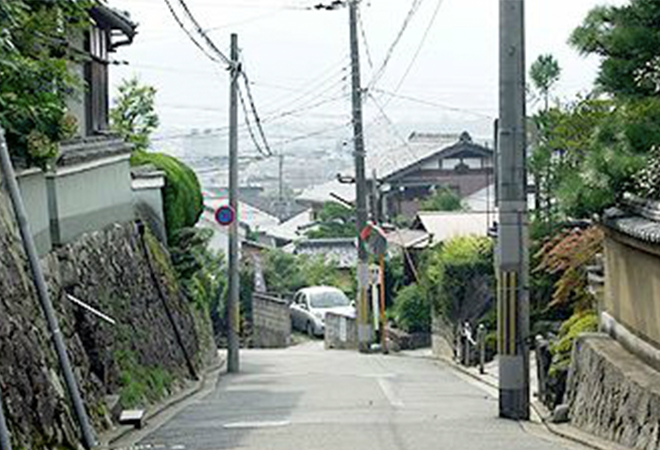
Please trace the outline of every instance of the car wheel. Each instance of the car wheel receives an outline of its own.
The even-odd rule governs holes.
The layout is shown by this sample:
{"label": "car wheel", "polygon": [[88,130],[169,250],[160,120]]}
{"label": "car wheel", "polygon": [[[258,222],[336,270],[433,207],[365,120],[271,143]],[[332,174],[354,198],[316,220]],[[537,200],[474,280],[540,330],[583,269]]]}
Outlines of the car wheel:
{"label": "car wheel", "polygon": [[313,324],[310,322],[308,322],[307,325],[306,330],[308,335],[313,338],[314,336],[315,338],[314,328]]}

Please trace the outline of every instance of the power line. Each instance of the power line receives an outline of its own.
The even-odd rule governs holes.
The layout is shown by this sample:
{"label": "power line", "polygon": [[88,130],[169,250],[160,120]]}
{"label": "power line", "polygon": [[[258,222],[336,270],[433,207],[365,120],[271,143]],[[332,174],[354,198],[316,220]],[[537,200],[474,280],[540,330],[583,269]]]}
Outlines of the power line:
{"label": "power line", "polygon": [[238,93],[239,98],[244,114],[244,118],[247,129],[251,139],[257,151],[266,157],[270,156],[263,150],[257,140],[251,125],[249,118],[249,113],[247,109],[242,91],[239,86]]}
{"label": "power line", "polygon": [[369,89],[376,85],[385,72],[386,69],[393,55],[395,50],[406,31],[413,18],[419,9],[424,0],[413,0],[410,8],[405,18],[401,28],[389,48],[381,65],[372,78],[372,79],[368,85]]}
{"label": "power line", "polygon": [[388,125],[394,132],[396,136],[400,139],[403,144],[405,148],[411,155],[415,160],[419,159],[416,153],[412,148],[406,139],[403,137],[394,123],[389,117],[374,95],[368,92],[367,95],[371,99],[378,109]]}
{"label": "power line", "polygon": [[232,62],[216,45],[208,36],[204,30],[194,16],[185,1],[186,0],[178,0],[179,4],[181,5],[190,21],[192,22],[195,27],[197,32],[204,40],[214,53],[228,66],[232,66]]}
{"label": "power line", "polygon": [[[270,148],[266,137],[263,128],[250,87],[249,79],[244,71],[239,72],[242,76],[250,105],[255,121],[258,130],[263,142],[266,152],[267,156],[273,156],[273,153]],[[239,91],[240,94],[240,88]]]}
{"label": "power line", "polygon": [[357,14],[358,19],[359,27],[364,45],[368,63],[371,69],[373,70],[374,66],[369,45],[368,46],[368,42],[362,17],[362,10],[358,10],[358,16]]}
{"label": "power line", "polygon": [[211,60],[215,62],[220,63],[221,61],[219,60],[206,50],[195,38],[192,34],[185,26],[185,25],[177,14],[172,5],[170,0],[164,0],[172,16],[178,25],[184,32],[195,46]]}
{"label": "power line", "polygon": [[417,59],[423,47],[433,25],[444,2],[444,0],[438,0],[436,6],[419,44],[413,56],[402,77],[396,86],[393,92],[397,93],[403,84],[405,80],[409,74]]}
{"label": "power line", "polygon": [[490,119],[494,119],[494,116],[472,110],[446,105],[439,103],[417,98],[406,95],[399,94],[378,88],[374,88],[371,92],[378,92],[394,98],[396,98],[407,101],[441,109],[480,117]]}

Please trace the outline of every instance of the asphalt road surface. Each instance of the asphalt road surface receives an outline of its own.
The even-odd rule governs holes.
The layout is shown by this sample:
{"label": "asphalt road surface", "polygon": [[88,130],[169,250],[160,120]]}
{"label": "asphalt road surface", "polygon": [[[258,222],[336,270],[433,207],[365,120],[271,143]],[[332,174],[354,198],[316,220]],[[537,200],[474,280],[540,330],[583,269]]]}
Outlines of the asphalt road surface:
{"label": "asphalt road surface", "polygon": [[396,356],[366,355],[345,351],[324,351],[320,342],[311,342],[285,350],[247,350],[242,352],[242,374],[222,375],[213,391],[204,397],[193,401],[139,443],[138,448],[180,450],[258,449],[263,450],[304,450],[401,449],[420,450],[521,449],[538,450],[583,448],[558,439],[544,431],[541,425],[522,424],[497,418],[497,402],[491,393],[442,363],[427,359]]}

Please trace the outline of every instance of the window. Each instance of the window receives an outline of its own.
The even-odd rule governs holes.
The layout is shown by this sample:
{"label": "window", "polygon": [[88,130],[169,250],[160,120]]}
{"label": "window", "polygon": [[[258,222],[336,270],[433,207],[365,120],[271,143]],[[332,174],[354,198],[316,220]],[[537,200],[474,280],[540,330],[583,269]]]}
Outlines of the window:
{"label": "window", "polygon": [[85,44],[85,49],[88,53],[90,57],[89,61],[85,63],[84,75],[86,88],[85,103],[85,117],[87,134],[93,134],[104,131],[108,129],[108,108],[109,110],[108,79],[108,31],[94,26],[86,35]]}

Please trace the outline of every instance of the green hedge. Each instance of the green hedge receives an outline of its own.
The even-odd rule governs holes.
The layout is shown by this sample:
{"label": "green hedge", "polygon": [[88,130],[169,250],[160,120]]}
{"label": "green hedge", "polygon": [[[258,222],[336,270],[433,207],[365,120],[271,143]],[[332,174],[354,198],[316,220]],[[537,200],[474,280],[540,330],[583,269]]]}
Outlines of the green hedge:
{"label": "green hedge", "polygon": [[494,283],[493,243],[489,238],[469,237],[461,237],[446,242],[443,246],[433,250],[426,256],[424,280],[423,281],[424,287],[432,299],[434,311],[452,321],[456,320],[462,304],[468,296],[472,294],[478,283]]}
{"label": "green hedge", "polygon": [[153,153],[138,151],[132,155],[131,164],[135,166],[150,164],[165,172],[166,180],[164,191],[164,212],[169,244],[176,243],[181,229],[195,226],[204,209],[201,187],[196,175],[193,170],[174,157],[160,153]]}
{"label": "green hedge", "polygon": [[428,298],[420,287],[416,284],[412,284],[400,290],[397,295],[394,302],[394,316],[398,327],[409,333],[416,332],[430,332],[431,328],[431,307]]}

